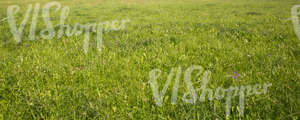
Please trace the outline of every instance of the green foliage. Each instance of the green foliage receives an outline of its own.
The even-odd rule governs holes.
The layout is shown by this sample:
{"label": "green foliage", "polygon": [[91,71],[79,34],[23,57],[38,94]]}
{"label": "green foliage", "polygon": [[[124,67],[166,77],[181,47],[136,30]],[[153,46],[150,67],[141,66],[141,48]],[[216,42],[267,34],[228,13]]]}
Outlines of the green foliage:
{"label": "green foliage", "polygon": [[[83,51],[83,36],[65,37],[45,40],[38,37],[35,41],[28,41],[29,25],[25,29],[25,35],[20,44],[15,43],[7,22],[0,22],[0,119],[225,119],[225,101],[209,101],[190,104],[183,102],[181,98],[186,88],[182,84],[179,90],[179,101],[175,106],[170,103],[171,88],[167,91],[163,107],[156,106],[149,83],[149,72],[156,67],[164,72],[160,89],[165,82],[167,74],[172,67],[182,66],[186,68],[192,65],[201,65],[212,72],[212,79],[208,85],[215,90],[219,86],[225,87],[237,85],[253,85],[259,83],[269,83],[273,84],[266,95],[250,96],[245,103],[245,116],[239,116],[238,109],[238,99],[233,102],[231,119],[299,119],[300,113],[300,42],[294,33],[292,22],[287,20],[290,16],[290,8],[296,4],[300,4],[298,0],[163,0],[99,0],[57,0],[63,4],[71,8],[70,15],[65,22],[69,24],[131,19],[124,31],[118,31],[103,33],[104,46],[101,55],[96,51],[96,47],[93,43],[87,55]],[[38,3],[45,4],[48,0],[0,0],[0,18],[5,18],[8,5],[17,4],[21,6],[24,13],[29,3]],[[237,84],[229,76],[238,71],[242,75]],[[59,13],[53,15],[53,22],[58,23]],[[39,22],[37,30],[44,29],[43,23]],[[24,14],[20,14],[18,23],[22,20]],[[195,82],[194,87],[201,87]]]}

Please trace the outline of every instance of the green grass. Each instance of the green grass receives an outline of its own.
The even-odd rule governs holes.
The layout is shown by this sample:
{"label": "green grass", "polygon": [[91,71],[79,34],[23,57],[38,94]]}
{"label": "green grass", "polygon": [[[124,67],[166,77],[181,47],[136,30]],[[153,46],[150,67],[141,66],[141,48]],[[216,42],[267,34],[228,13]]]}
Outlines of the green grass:
{"label": "green grass", "polygon": [[[94,0],[57,0],[72,9],[66,23],[70,24],[127,19],[131,20],[126,26],[126,30],[105,33],[103,37],[104,43],[103,51],[100,55],[95,49],[95,45],[91,45],[91,50],[85,55],[83,51],[83,36],[66,37],[58,39],[45,40],[41,39],[31,41],[25,36],[20,44],[15,43],[7,21],[0,22],[0,119],[225,119],[225,100],[215,101],[198,102],[194,104],[187,104],[181,100],[175,105],[171,105],[170,101],[171,89],[167,91],[163,107],[159,107],[155,104],[149,82],[149,72],[156,67],[164,71],[161,86],[165,83],[167,75],[171,68],[181,66],[187,68],[192,65],[200,65],[212,72],[212,79],[208,86],[215,90],[218,86],[226,88],[230,86],[243,85],[250,85],[268,83],[273,83],[267,94],[247,97],[245,104],[245,113],[242,117],[238,115],[238,97],[233,101],[232,114],[228,119],[300,119],[300,43],[293,30],[292,22],[287,20],[290,16],[290,10],[293,5],[300,4],[298,0],[141,0],[104,0],[100,1]],[[22,20],[28,4],[40,2],[43,6],[48,0],[0,0],[0,19],[7,17],[6,10],[9,5],[16,4],[20,5],[23,11],[18,18]],[[241,75],[237,84],[229,76],[238,71]],[[179,93],[180,98],[186,90],[185,85],[181,83]],[[59,14],[54,14],[54,21],[58,22]],[[44,29],[41,21],[38,25],[38,29]],[[25,34],[29,34],[29,25],[25,29]],[[195,83],[193,87],[201,87]]]}

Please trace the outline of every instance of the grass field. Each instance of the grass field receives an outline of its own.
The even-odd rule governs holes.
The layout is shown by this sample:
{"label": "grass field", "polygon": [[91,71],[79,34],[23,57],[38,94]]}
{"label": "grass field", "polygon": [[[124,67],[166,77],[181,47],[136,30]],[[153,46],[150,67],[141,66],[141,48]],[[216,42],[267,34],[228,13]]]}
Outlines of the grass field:
{"label": "grass field", "polygon": [[[83,50],[83,36],[77,36],[58,38],[47,40],[38,37],[33,41],[28,40],[30,24],[25,26],[24,35],[20,43],[16,43],[6,19],[8,5],[19,5],[21,9],[17,16],[19,25],[29,4],[41,3],[41,7],[51,0],[0,0],[0,21],[0,26],[0,119],[125,119],[283,119],[300,119],[300,42],[295,34],[291,18],[291,7],[300,3],[298,0],[80,0],[56,0],[64,6],[70,6],[70,14],[65,23],[69,24],[128,19],[125,30],[108,32],[103,33],[103,46],[101,54],[95,49],[95,44],[91,44],[90,49],[86,55]],[[181,66],[185,69],[192,65],[200,65],[211,72],[210,88],[215,89],[220,86],[225,88],[238,85],[250,85],[268,83],[273,83],[267,94],[249,96],[245,102],[245,110],[244,115],[239,115],[238,98],[233,101],[231,115],[226,117],[225,110],[225,100],[199,101],[194,104],[186,103],[180,99],[186,90],[185,84],[180,84],[178,102],[173,106],[170,101],[171,89],[167,90],[162,107],[156,106],[149,82],[149,72],[154,68],[160,69],[164,72],[160,82],[161,90],[167,78],[167,74],[172,68]],[[59,13],[52,12],[52,23],[59,23]],[[37,27],[39,31],[45,27],[40,16]],[[239,74],[239,78],[234,79],[230,76],[235,72]],[[195,77],[193,81],[195,87],[200,87]],[[95,38],[96,34],[90,35]]]}

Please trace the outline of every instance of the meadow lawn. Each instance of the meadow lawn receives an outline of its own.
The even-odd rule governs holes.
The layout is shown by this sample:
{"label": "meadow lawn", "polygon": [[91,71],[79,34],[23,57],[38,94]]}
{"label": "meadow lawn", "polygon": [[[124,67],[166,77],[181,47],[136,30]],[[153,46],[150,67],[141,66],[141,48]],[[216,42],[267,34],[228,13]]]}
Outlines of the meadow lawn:
{"label": "meadow lawn", "polygon": [[[298,0],[55,0],[65,6],[70,6],[70,13],[65,23],[71,24],[101,22],[99,21],[130,20],[124,30],[103,32],[103,46],[100,54],[96,49],[95,40],[96,34],[91,34],[90,49],[86,55],[83,50],[83,35],[44,40],[37,34],[34,41],[30,41],[28,37],[30,29],[31,17],[24,30],[24,34],[21,43],[16,43],[6,19],[8,5],[18,5],[22,8],[16,16],[18,25],[21,23],[29,4],[41,3],[41,7],[51,0],[0,0],[0,119],[94,119],[241,119],[300,119],[300,42],[295,33],[291,19],[291,7],[300,3]],[[149,82],[149,72],[154,69],[159,69],[163,71],[159,84],[161,90],[171,69],[180,66],[186,69],[193,65],[200,65],[207,70],[211,71],[211,79],[208,86],[213,89],[220,87],[227,88],[231,86],[251,85],[269,83],[273,83],[266,94],[246,97],[244,115],[239,115],[238,103],[239,97],[233,99],[231,115],[226,117],[225,110],[225,100],[215,100],[202,102],[198,101],[194,104],[186,103],[181,99],[187,89],[181,77],[177,104],[173,105],[170,101],[172,90],[170,86],[166,93],[162,108],[156,105]],[[59,23],[60,12],[51,12],[51,19],[53,23]],[[45,26],[40,12],[36,31],[41,31]],[[192,78],[193,86],[197,88],[202,87],[198,78]],[[234,72],[240,74],[235,80],[232,76]]]}

